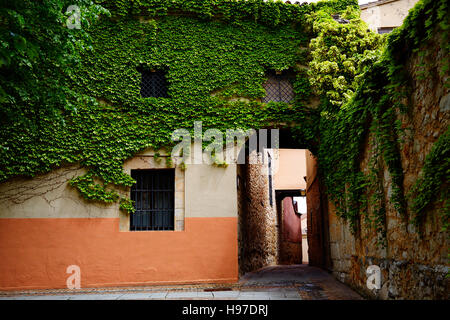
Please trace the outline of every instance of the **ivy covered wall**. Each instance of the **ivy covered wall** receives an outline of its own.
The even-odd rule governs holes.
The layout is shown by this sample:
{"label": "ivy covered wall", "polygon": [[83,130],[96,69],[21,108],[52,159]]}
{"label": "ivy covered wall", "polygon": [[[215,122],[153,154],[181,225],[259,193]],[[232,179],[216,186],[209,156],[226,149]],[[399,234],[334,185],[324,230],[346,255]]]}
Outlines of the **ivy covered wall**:
{"label": "ivy covered wall", "polygon": [[[258,100],[264,96],[265,71],[298,68],[299,61],[305,63],[307,52],[300,49],[307,46],[310,38],[305,23],[305,15],[315,9],[310,6],[298,6],[261,1],[243,2],[235,1],[215,2],[192,1],[98,2],[110,11],[92,24],[85,23],[81,26],[89,31],[90,40],[80,51],[80,63],[70,68],[65,81],[78,95],[70,101],[72,110],[61,110],[61,116],[54,117],[39,109],[25,116],[33,120],[33,125],[28,126],[21,122],[6,123],[2,128],[2,160],[1,181],[19,175],[32,175],[48,171],[64,163],[79,162],[90,170],[86,175],[73,179],[72,183],[87,200],[110,202],[119,200],[114,186],[130,186],[134,181],[122,171],[122,162],[144,148],[170,147],[172,131],[179,128],[193,128],[193,122],[202,120],[204,129],[211,128],[257,128],[280,122],[290,122],[301,113],[310,91],[305,72],[300,72],[296,83],[297,101],[292,105],[277,103],[262,104]],[[166,69],[170,98],[140,98],[140,74],[137,68]],[[335,0],[326,7],[332,11],[346,6]],[[132,207],[128,199],[122,199],[123,208],[132,211]],[[247,98],[247,101],[227,101],[234,96]],[[220,91],[216,96],[210,96],[214,91]]]}
{"label": "ivy covered wall", "polygon": [[[118,200],[118,195],[113,186],[130,186],[134,181],[122,171],[122,162],[144,148],[170,147],[172,131],[179,128],[192,128],[194,121],[202,120],[204,128],[257,128],[284,117],[294,114],[296,106],[280,105],[263,105],[255,100],[265,94],[262,87],[265,71],[272,69],[281,70],[294,66],[298,57],[297,51],[301,44],[306,45],[307,41],[301,22],[294,23],[295,17],[302,15],[304,10],[291,11],[292,6],[282,5],[282,12],[276,11],[274,18],[289,17],[289,23],[274,23],[272,15],[266,19],[271,25],[262,23],[241,17],[231,18],[232,22],[206,21],[203,13],[211,9],[207,2],[195,1],[189,7],[184,0],[177,2],[187,14],[199,6],[198,17],[167,15],[155,17],[148,16],[148,10],[138,11],[140,18],[133,14],[133,2],[121,3],[112,1],[104,4],[110,11],[111,17],[104,16],[91,26],[82,25],[89,30],[91,43],[81,51],[81,62],[71,70],[66,80],[74,90],[84,95],[77,101],[71,101],[75,106],[72,111],[63,111],[62,117],[52,117],[40,110],[29,116],[39,119],[37,128],[19,123],[6,123],[2,129],[2,160],[1,181],[17,175],[32,175],[48,171],[66,162],[79,162],[90,169],[87,175],[75,179],[71,182],[89,200],[110,202]],[[152,68],[164,68],[167,72],[170,99],[140,98],[140,74],[137,67]],[[251,98],[252,102],[227,102],[227,96],[236,95]],[[222,89],[219,97],[211,97],[211,92]],[[263,3],[255,3],[258,8],[270,8]],[[128,209],[132,209],[128,202],[124,202]],[[163,7],[164,2],[154,2]]]}
{"label": "ivy covered wall", "polygon": [[[393,190],[390,199],[400,213],[406,214],[406,195],[402,187],[403,176],[397,142],[402,132],[396,115],[407,110],[408,80],[402,71],[407,57],[439,30],[444,38],[448,33],[448,5],[446,1],[421,0],[403,25],[386,38],[370,32],[359,18],[357,1],[326,1],[315,4],[297,5],[262,0],[118,1],[97,0],[97,4],[110,11],[94,21],[83,21],[82,27],[90,36],[79,43],[79,64],[72,63],[64,75],[64,82],[76,95],[65,97],[72,108],[61,108],[55,117],[39,107],[24,115],[33,123],[9,121],[2,122],[0,157],[0,182],[18,176],[33,176],[64,164],[77,162],[89,169],[88,174],[72,179],[71,183],[87,200],[109,202],[120,201],[116,188],[133,185],[134,180],[122,171],[123,162],[144,148],[170,148],[172,130],[180,128],[192,129],[194,121],[203,121],[203,129],[254,128],[273,126],[289,126],[295,137],[318,156],[320,170],[330,198],[337,207],[340,216],[349,221],[353,232],[357,231],[364,204],[368,201],[367,191],[377,186],[377,179],[363,173],[359,166],[361,147],[370,131],[377,136],[380,156],[386,163],[393,180]],[[294,86],[296,97],[294,103],[261,103],[266,71],[293,69],[297,74]],[[437,200],[436,192],[448,176],[448,162],[432,154],[425,166],[440,170],[438,178],[423,177],[417,188],[421,195],[414,200],[412,215],[418,218],[424,214],[427,205]],[[166,71],[169,88],[169,98],[140,98],[140,74],[137,68],[162,69]],[[20,98],[20,93],[5,91],[9,97],[4,104],[6,108],[20,102],[26,107],[28,102]],[[448,154],[448,135],[444,135],[434,150],[440,154]],[[381,235],[385,212],[381,209],[372,217]],[[128,199],[120,199],[122,209],[132,211],[132,205]],[[320,100],[319,106],[312,107],[311,100],[314,96]],[[52,76],[40,79],[41,83],[52,82]],[[38,93],[45,96],[45,89]]]}

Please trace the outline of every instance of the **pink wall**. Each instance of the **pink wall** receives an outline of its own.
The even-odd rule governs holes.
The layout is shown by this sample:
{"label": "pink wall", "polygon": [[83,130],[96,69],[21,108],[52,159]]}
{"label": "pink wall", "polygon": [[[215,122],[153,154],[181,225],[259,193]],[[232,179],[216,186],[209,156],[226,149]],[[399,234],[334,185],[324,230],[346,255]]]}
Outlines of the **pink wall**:
{"label": "pink wall", "polygon": [[291,197],[287,197],[282,200],[283,220],[283,239],[293,242],[301,242],[302,239],[301,234],[301,221],[300,216],[295,213],[294,208],[293,201]]}

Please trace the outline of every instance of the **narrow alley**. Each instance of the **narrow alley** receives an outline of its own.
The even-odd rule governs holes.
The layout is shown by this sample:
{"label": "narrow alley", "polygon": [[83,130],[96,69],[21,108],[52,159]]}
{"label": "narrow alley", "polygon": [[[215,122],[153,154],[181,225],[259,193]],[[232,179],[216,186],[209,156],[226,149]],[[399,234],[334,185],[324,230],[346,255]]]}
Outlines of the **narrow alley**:
{"label": "narrow alley", "polygon": [[244,275],[238,283],[230,284],[167,286],[148,286],[132,287],[98,288],[93,289],[87,288],[76,290],[63,289],[51,290],[42,290],[7,292],[0,292],[0,300],[361,300],[362,297],[345,285],[338,281],[325,271],[318,268],[305,265],[290,265],[288,266],[270,266]]}

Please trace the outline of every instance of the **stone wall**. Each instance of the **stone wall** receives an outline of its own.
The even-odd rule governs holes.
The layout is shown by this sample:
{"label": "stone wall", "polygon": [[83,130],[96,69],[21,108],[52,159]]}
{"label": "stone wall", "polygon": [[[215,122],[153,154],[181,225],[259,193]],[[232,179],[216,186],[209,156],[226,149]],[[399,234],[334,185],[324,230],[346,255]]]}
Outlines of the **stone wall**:
{"label": "stone wall", "polygon": [[249,157],[259,157],[258,162],[252,161],[256,164],[249,164],[250,160],[246,161],[246,165],[239,165],[237,170],[239,183],[238,192],[238,213],[239,271],[239,275],[267,266],[277,264],[278,258],[278,240],[279,242],[278,225],[275,204],[275,192],[273,191],[273,203],[272,207],[269,200],[267,172],[267,162],[263,163],[261,154],[254,152]]}
{"label": "stone wall", "polygon": [[[421,238],[410,222],[400,216],[389,201],[383,201],[386,208],[386,247],[378,246],[375,233],[364,228],[356,236],[352,235],[348,225],[336,216],[333,205],[329,203],[329,226],[330,244],[333,274],[342,281],[350,285],[368,297],[382,299],[449,299],[449,281],[445,277],[449,270],[448,255],[449,236],[447,232],[442,231],[441,220],[438,213],[439,207],[435,205],[428,210]],[[401,159],[404,175],[404,193],[408,193],[418,176],[424,164],[425,158],[440,135],[446,131],[449,125],[450,99],[449,89],[443,86],[448,77],[439,74],[445,57],[442,49],[445,45],[437,37],[425,48],[429,54],[423,61],[419,54],[412,55],[406,68],[412,79],[412,94],[409,98],[410,113],[398,116],[405,128],[410,128],[400,145]],[[369,290],[366,285],[367,276],[366,272],[368,265],[377,264],[381,270],[381,289]],[[373,152],[372,147],[373,137],[369,136],[362,155],[361,168],[367,174],[370,169],[370,157]],[[381,163],[381,177],[385,200],[389,198],[391,191],[391,179],[386,166]],[[418,65],[425,65],[425,79],[422,77],[424,68]],[[368,211],[374,210],[369,204]],[[407,216],[411,217],[410,209]]]}

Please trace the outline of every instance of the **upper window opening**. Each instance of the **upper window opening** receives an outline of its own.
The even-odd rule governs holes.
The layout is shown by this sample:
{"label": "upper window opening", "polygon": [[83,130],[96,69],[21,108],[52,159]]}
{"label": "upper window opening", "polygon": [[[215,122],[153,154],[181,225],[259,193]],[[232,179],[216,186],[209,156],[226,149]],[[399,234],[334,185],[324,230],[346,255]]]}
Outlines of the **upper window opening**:
{"label": "upper window opening", "polygon": [[155,70],[137,69],[141,74],[141,88],[140,92],[142,97],[168,97],[167,90],[167,85],[165,73],[163,70]]}
{"label": "upper window opening", "polygon": [[377,30],[379,34],[383,34],[392,32],[395,28],[396,27],[379,27]]}
{"label": "upper window opening", "polygon": [[266,95],[261,102],[271,102],[269,101],[278,102],[283,102],[290,103],[294,98],[294,94],[293,87],[291,81],[291,75],[287,72],[270,72],[267,76],[267,81],[262,85],[266,91]]}

